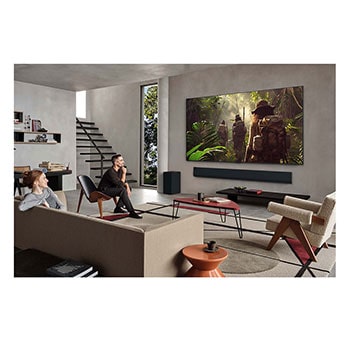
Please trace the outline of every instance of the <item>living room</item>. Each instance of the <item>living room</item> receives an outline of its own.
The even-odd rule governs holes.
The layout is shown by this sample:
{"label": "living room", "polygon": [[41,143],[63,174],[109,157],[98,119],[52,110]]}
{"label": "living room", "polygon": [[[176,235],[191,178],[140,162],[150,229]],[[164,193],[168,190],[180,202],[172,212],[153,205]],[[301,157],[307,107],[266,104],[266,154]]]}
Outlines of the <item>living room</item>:
{"label": "living room", "polygon": [[[231,3],[230,12],[220,3],[202,3],[202,11],[197,3],[156,4],[161,11],[156,15],[149,2],[116,4],[112,11],[110,6],[90,6],[84,1],[84,12],[73,3],[56,5],[57,20],[53,20],[52,9],[42,2],[39,10],[33,3],[20,4],[16,1],[10,23],[5,19],[3,33],[15,31],[5,52],[10,58],[3,75],[9,83],[4,90],[4,104],[9,103],[5,115],[19,108],[42,122],[43,127],[62,136],[61,143],[56,145],[32,145],[29,153],[25,145],[18,145],[12,154],[13,127],[11,123],[4,147],[11,148],[10,158],[20,163],[36,166],[45,159],[69,164],[72,174],[63,177],[64,190],[69,192],[76,188],[76,180],[80,167],[76,160],[75,129],[75,92],[31,83],[16,81],[12,90],[14,64],[58,63],[170,63],[213,64],[217,66],[200,71],[125,83],[120,85],[87,90],[88,120],[96,121],[116,149],[124,154],[129,170],[137,180],[139,169],[140,84],[157,81],[165,100],[159,101],[167,118],[164,127],[168,132],[159,170],[181,171],[181,192],[192,194],[199,192],[212,193],[220,189],[243,184],[241,180],[202,178],[192,177],[195,163],[187,161],[185,136],[186,98],[300,85],[304,86],[304,165],[286,167],[292,174],[293,184],[249,182],[249,187],[273,191],[309,194],[313,200],[322,200],[324,195],[340,188],[335,169],[335,83],[337,87],[337,119],[346,115],[347,97],[338,84],[346,86],[348,59],[346,43],[347,11],[333,4],[307,4],[303,2],[283,5],[257,2],[240,5]],[[344,237],[338,237],[337,258],[342,258],[336,278],[224,278],[220,279],[148,278],[51,279],[27,278],[13,278],[13,233],[3,236],[3,247],[7,248],[2,257],[4,282],[2,303],[4,328],[3,344],[30,349],[58,349],[75,347],[89,349],[117,346],[129,349],[150,347],[154,349],[203,348],[237,346],[244,348],[274,349],[312,346],[327,349],[347,341],[340,315],[348,312],[346,257]],[[280,165],[262,164],[234,164],[240,170],[282,171]],[[153,40],[146,39],[152,30],[145,30],[145,18],[152,19]],[[205,167],[228,169],[233,165],[209,163]],[[345,128],[338,128],[337,138],[346,142]],[[4,208],[3,216],[12,217],[12,208]],[[12,170],[3,183],[13,183]],[[120,122],[129,131],[120,133]],[[160,176],[158,187],[161,195],[163,185]],[[13,199],[12,186],[7,197]],[[320,335],[320,329],[328,329],[325,334]],[[42,36],[45,31],[50,33],[49,38]],[[78,29],[84,34],[78,39]],[[338,169],[337,176],[345,172]]]}
{"label": "living room", "polygon": [[[192,65],[195,71],[168,77],[157,77],[149,82],[157,82],[159,86],[159,129],[163,131],[159,133],[158,184],[158,192],[163,190],[162,175],[164,171],[181,171],[181,189],[183,193],[205,192],[211,194],[224,188],[242,185],[242,180],[194,178],[193,169],[198,163],[186,161],[186,98],[294,86],[304,86],[304,164],[296,166],[252,163],[235,164],[235,169],[258,171],[287,171],[292,173],[292,183],[286,184],[251,181],[248,187],[280,192],[309,194],[312,200],[320,201],[335,188],[335,65],[315,64],[253,65],[223,65],[210,67],[210,65]],[[48,132],[61,132],[61,143],[54,146],[44,147],[37,145],[16,144],[14,165],[29,164],[33,169],[45,160],[68,164],[73,175],[63,177],[63,190],[71,190],[76,188],[76,177],[82,170],[81,165],[77,164],[75,125],[75,92],[15,80],[14,106],[16,110],[31,115],[31,119],[39,119]],[[132,173],[139,185],[141,157],[140,146],[141,115],[140,89],[147,81],[138,82],[87,90],[87,120],[95,122],[116,151],[122,153],[128,164],[128,170]],[[230,169],[233,165],[226,163],[203,163],[210,168]],[[19,65],[18,76],[26,68]]]}
{"label": "living room", "polygon": [[[181,174],[178,193],[193,196],[203,191],[205,196],[214,196],[219,190],[243,185],[260,189],[265,193],[294,193],[320,203],[325,196],[335,191],[335,65],[326,64],[282,65],[170,65],[15,65],[14,100],[15,110],[39,120],[48,132],[60,132],[60,142],[51,144],[15,142],[15,165],[28,165],[33,169],[46,160],[68,165],[71,173],[63,176],[62,190],[67,194],[80,188],[76,175],[90,175],[97,185],[99,180],[91,175],[89,163],[83,163],[76,145],[78,137],[75,132],[76,87],[87,89],[86,98],[86,120],[96,124],[116,153],[122,153],[127,162],[127,166],[136,182],[133,187],[142,189],[141,178],[142,156],[140,132],[142,125],[141,89],[146,84],[157,82],[159,107],[158,140],[159,145],[157,186],[153,189],[161,194],[165,188],[163,181],[164,173],[175,170]],[[302,127],[302,154],[300,164],[273,164],[261,162],[193,162],[186,159],[186,135],[187,101],[193,97],[266,90],[292,86],[302,87],[284,89],[292,92],[292,100],[298,89],[303,92],[299,99],[304,111]],[[223,177],[218,175],[222,170],[230,173],[233,169],[255,175],[255,180],[231,177]],[[203,163],[215,176],[195,177],[195,170]],[[318,269],[335,272],[333,265],[315,265]],[[71,200],[68,207],[75,212],[78,201],[77,196]],[[276,178],[261,179],[262,174],[274,174]],[[127,270],[115,272],[109,274],[123,277]],[[116,73],[118,77],[106,82],[106,78]],[[289,182],[282,181],[284,173],[290,177]],[[314,145],[323,150],[322,154],[314,151]],[[106,169],[110,166],[110,157],[106,157]],[[302,276],[305,272],[295,271],[294,276]],[[67,253],[56,251],[54,255],[61,256]],[[250,216],[246,207],[241,213]],[[246,222],[244,229],[249,231],[249,226]],[[107,84],[118,84],[113,86],[101,87]],[[98,74],[101,78],[90,79]],[[281,273],[276,276],[290,276]],[[121,84],[119,76],[123,79]]]}

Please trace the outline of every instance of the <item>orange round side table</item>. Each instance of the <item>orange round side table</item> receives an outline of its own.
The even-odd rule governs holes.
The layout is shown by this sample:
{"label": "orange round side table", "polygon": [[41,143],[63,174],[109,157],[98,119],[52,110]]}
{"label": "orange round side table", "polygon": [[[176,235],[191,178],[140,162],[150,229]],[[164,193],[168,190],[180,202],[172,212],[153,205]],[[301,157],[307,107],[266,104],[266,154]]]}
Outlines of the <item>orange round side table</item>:
{"label": "orange round side table", "polygon": [[186,272],[185,277],[225,277],[221,270],[218,267],[222,261],[226,259],[228,254],[225,249],[220,247],[214,252],[205,252],[204,249],[208,246],[205,244],[198,244],[185,247],[182,251],[183,255],[188,259],[193,266]]}

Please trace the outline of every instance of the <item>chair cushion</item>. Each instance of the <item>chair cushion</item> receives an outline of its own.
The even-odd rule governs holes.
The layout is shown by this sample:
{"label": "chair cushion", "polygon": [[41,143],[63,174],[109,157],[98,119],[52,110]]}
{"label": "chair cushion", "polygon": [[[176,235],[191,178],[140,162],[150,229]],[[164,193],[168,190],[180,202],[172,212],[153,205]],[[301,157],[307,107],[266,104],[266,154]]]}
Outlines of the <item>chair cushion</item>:
{"label": "chair cushion", "polygon": [[274,232],[276,231],[277,227],[280,222],[282,218],[283,217],[279,215],[275,215],[267,219],[265,227],[268,230]]}
{"label": "chair cushion", "polygon": [[321,225],[316,222],[313,223],[311,227],[311,231],[315,233],[323,235],[323,234],[330,235],[334,227],[336,219],[336,208],[335,210],[336,202],[336,192],[334,192],[326,196],[317,214],[317,216],[318,216],[324,219],[325,221],[323,225]]}

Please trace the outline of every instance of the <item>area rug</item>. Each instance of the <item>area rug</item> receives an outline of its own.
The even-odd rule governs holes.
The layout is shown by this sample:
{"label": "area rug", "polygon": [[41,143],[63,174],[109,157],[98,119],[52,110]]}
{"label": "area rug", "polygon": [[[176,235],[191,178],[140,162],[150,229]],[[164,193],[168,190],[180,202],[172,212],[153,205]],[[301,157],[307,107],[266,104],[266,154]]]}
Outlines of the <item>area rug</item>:
{"label": "area rug", "polygon": [[220,268],[224,274],[249,274],[271,270],[279,263],[279,257],[275,252],[266,250],[266,247],[256,243],[238,239],[222,239],[215,239],[218,246],[227,250],[228,254],[227,258],[221,263]]}
{"label": "area rug", "polygon": [[[204,242],[211,240],[216,240],[218,244],[228,251],[228,258],[219,266],[226,277],[328,277],[335,263],[336,256],[335,231],[328,241],[329,248],[318,248],[314,250],[318,262],[311,261],[303,248],[297,240],[287,239],[280,239],[269,252],[266,248],[273,234],[265,228],[266,219],[246,216],[241,212],[243,233],[243,239],[239,238],[234,215],[229,213],[226,218],[226,222],[222,222],[219,215],[202,211],[204,226]],[[117,219],[120,223],[146,229],[151,225],[160,224],[172,218],[173,210],[171,203],[165,204],[152,202],[136,206],[137,211],[142,212],[144,220],[136,220],[122,214],[103,213],[105,220],[113,221]],[[179,206],[178,217],[194,213],[198,215],[199,211]]]}
{"label": "area rug", "polygon": [[[233,215],[228,215],[225,223],[222,223],[219,215],[202,212],[204,223],[204,241],[216,240],[218,244],[228,251],[228,258],[219,266],[226,277],[327,277],[335,264],[336,256],[336,234],[334,230],[332,236],[328,241],[329,248],[320,248],[314,249],[317,259],[317,263],[310,260],[307,254],[299,242],[300,241],[289,239],[280,239],[270,251],[265,250],[273,234],[274,233],[265,229],[266,219],[260,218],[248,217],[241,213],[242,218],[243,238],[239,239],[235,220]],[[153,215],[158,215],[168,217],[172,217],[172,204],[147,203],[147,213]],[[180,207],[178,214],[179,217],[191,213],[198,213],[198,211]]]}

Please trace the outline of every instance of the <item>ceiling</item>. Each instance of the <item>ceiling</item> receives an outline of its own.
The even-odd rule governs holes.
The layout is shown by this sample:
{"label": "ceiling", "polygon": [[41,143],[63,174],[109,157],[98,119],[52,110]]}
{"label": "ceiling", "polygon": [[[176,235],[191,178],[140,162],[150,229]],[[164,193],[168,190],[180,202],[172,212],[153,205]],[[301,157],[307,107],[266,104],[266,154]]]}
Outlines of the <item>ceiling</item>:
{"label": "ceiling", "polygon": [[173,76],[216,67],[227,66],[218,64],[14,64],[14,80],[16,81],[46,86],[61,89],[73,91],[79,91],[132,83],[149,81],[169,76]]}

